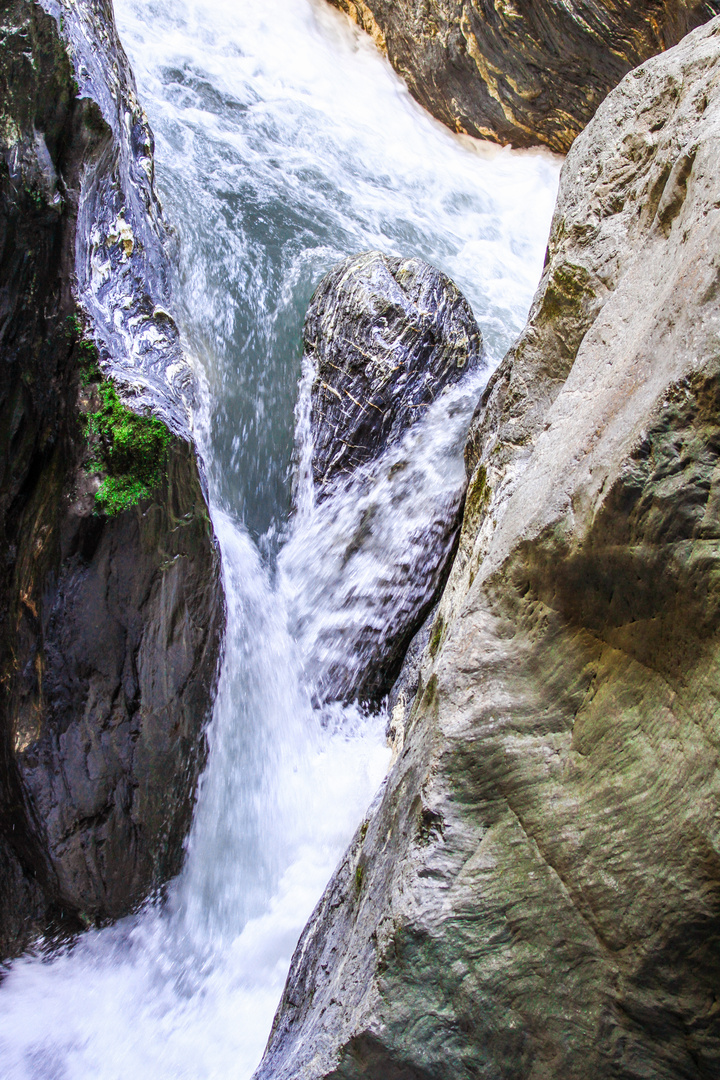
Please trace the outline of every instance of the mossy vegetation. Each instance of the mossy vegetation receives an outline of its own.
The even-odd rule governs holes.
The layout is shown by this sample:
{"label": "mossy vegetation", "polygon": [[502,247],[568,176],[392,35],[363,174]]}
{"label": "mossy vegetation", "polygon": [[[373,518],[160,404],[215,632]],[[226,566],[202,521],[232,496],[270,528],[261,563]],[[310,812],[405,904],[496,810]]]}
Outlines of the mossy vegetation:
{"label": "mossy vegetation", "polygon": [[437,695],[437,690],[438,682],[437,675],[433,674],[428,681],[427,686],[424,691],[421,704],[425,708],[431,708],[435,702]]}
{"label": "mossy vegetation", "polygon": [[96,389],[101,403],[99,410],[86,414],[85,421],[87,437],[97,443],[98,456],[94,459],[99,471],[107,474],[95,496],[97,508],[109,516],[114,516],[150,497],[153,491],[161,484],[166,465],[170,433],[163,422],[152,416],[135,414],[122,403],[111,380],[102,379]]}
{"label": "mossy vegetation", "polygon": [[547,284],[542,303],[542,318],[546,320],[555,320],[561,317],[580,318],[584,305],[595,296],[589,272],[583,266],[566,263],[560,263],[553,271]]}
{"label": "mossy vegetation", "polygon": [[492,490],[487,481],[487,471],[485,465],[481,464],[476,470],[469,485],[466,495],[463,525],[463,531],[466,536],[474,540],[491,500]]}
{"label": "mossy vegetation", "polygon": [[432,629],[429,644],[429,652],[431,657],[435,657],[438,651],[443,635],[445,627],[442,616],[438,616]]}
{"label": "mossy vegetation", "polygon": [[94,343],[82,337],[82,326],[76,315],[68,318],[68,335],[74,337],[80,366],[80,386],[88,389],[87,399],[89,407],[82,414],[82,422],[88,443],[89,457],[86,466],[87,472],[104,477],[95,495],[96,511],[113,517],[149,498],[160,485],[166,472],[167,458],[171,434],[165,424],[155,416],[136,414],[122,402],[112,379],[104,378],[98,365],[98,353]]}

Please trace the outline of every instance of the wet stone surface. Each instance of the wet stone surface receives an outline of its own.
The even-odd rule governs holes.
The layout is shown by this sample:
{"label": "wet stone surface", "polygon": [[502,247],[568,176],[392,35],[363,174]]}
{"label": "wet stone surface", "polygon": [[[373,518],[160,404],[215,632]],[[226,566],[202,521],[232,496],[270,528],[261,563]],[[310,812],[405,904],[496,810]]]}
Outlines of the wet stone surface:
{"label": "wet stone surface", "polygon": [[483,354],[482,336],[467,301],[448,277],[420,259],[390,258],[376,251],[346,260],[322,280],[308,308],[304,333],[305,352],[316,372],[312,390],[313,478],[318,501],[324,499],[339,476],[348,474],[376,458],[418,421],[441,392],[479,364]]}

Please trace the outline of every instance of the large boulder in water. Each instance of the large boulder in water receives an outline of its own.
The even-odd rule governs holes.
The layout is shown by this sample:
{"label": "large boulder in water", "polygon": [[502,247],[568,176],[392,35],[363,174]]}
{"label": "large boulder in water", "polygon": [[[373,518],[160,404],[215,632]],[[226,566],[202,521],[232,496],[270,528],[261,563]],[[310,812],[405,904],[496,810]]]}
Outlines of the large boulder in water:
{"label": "large boulder in water", "polygon": [[325,497],[333,480],[340,474],[351,474],[377,457],[419,420],[439,394],[479,364],[482,354],[482,337],[467,301],[449,277],[420,259],[388,257],[376,251],[350,258],[326,275],[316,290],[307,313],[304,330],[305,353],[314,371],[311,413],[313,447],[312,470],[318,499]]}
{"label": "large boulder in water", "polygon": [[369,33],[406,81],[413,96],[435,116],[456,131],[518,147],[542,144],[564,154],[608,93],[628,71],[650,57],[678,43],[682,37],[720,11],[718,0],[562,0],[396,0],[329,0]]}
{"label": "large boulder in water", "polygon": [[468,443],[469,486],[459,548],[430,636],[401,754],[301,939],[258,1080],[356,1080],[482,1078],[489,1080],[707,1080],[720,1076],[720,152],[720,18],[624,79],[574,145],[565,164],[543,277],[524,332],[488,385]]}
{"label": "large boulder in water", "polygon": [[391,258],[372,252],[349,259],[324,278],[311,301],[305,325],[306,392],[310,395],[311,460],[305,480],[315,489],[315,507],[306,518],[301,513],[279,563],[289,583],[302,580],[302,589],[291,589],[294,627],[316,699],[378,702],[391,687],[409,642],[438,595],[444,581],[458,531],[466,482],[462,462],[462,449],[473,406],[483,351],[481,334],[466,299],[444,274],[418,259]]}

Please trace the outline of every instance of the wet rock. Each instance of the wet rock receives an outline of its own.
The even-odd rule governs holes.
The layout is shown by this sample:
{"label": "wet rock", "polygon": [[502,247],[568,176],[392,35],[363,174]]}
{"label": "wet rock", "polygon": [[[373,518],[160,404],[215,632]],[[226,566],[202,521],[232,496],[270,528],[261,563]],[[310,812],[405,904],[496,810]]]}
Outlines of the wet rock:
{"label": "wet rock", "polygon": [[203,726],[212,700],[223,615],[218,556],[187,422],[192,380],[172,318],[158,310],[168,305],[167,231],[152,184],[152,142],[115,29],[110,6],[102,2],[64,7],[13,0],[3,6],[0,31],[0,641],[0,956],[13,955],[38,933],[71,930],[128,913],[179,868],[204,749]]}
{"label": "wet rock", "polygon": [[392,258],[372,251],[345,261],[322,280],[309,305],[304,328],[305,354],[314,371],[311,412],[313,448],[312,470],[317,500],[322,501],[337,476],[351,473],[375,459],[418,421],[441,392],[477,366],[482,356],[482,337],[467,301],[449,278],[421,260]]}
{"label": "wet rock", "polygon": [[573,146],[563,170],[545,270],[525,331],[487,387],[466,448],[470,476],[458,554],[434,619],[401,754],[299,943],[258,1080],[302,1077],[562,1078],[708,1078],[720,1075],[720,1015],[716,1007],[720,961],[720,723],[717,706],[720,689],[720,350],[720,18],[624,79]]}
{"label": "wet rock", "polygon": [[466,479],[458,464],[472,408],[471,395],[459,385],[464,376],[477,376],[482,360],[482,337],[467,302],[448,277],[418,259],[401,260],[373,252],[348,260],[323,279],[312,300],[305,323],[305,368],[311,372],[310,409],[312,455],[308,478],[314,490],[315,507],[283,551],[281,567],[288,578],[306,582],[293,607],[296,631],[316,701],[359,701],[376,706],[392,686],[408,644],[442,589],[458,533]]}
{"label": "wet rock", "polygon": [[541,144],[564,154],[609,92],[631,68],[679,42],[684,35],[720,12],[717,0],[576,0],[560,3],[555,0],[461,0],[330,0],[372,36],[405,81],[414,97],[436,117],[456,131],[521,148]]}

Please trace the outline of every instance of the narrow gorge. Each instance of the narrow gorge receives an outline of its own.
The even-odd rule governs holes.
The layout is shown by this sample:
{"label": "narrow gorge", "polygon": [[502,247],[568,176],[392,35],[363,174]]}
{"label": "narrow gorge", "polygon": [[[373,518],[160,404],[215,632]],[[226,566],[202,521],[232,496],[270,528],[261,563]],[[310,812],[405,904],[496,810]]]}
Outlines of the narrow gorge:
{"label": "narrow gorge", "polygon": [[714,1080],[720,1073],[720,919],[716,576],[720,537],[718,513],[720,16],[711,2],[436,3],[318,0],[184,0],[172,8],[136,0],[5,0],[0,27],[0,306],[3,564],[0,705],[0,1073],[12,1080],[178,1079],[301,1080]]}

